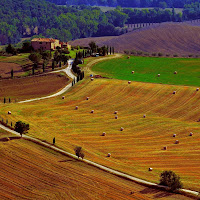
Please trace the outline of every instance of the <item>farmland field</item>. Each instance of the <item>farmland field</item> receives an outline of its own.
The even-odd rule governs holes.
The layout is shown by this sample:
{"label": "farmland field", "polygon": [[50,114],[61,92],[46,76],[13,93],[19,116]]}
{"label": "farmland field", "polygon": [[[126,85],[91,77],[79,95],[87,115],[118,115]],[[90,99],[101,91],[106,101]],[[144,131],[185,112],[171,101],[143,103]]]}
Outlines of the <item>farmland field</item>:
{"label": "farmland field", "polygon": [[[92,68],[94,72],[110,78],[126,80],[135,81],[147,82],[154,83],[170,84],[179,85],[183,85],[200,86],[200,59],[176,58],[164,58],[142,57],[135,57],[131,56],[128,60],[126,55],[122,58],[105,61],[97,64]],[[134,70],[134,74],[130,73]],[[177,70],[177,74],[173,73]],[[160,77],[157,75],[160,74]]]}
{"label": "farmland field", "polygon": [[8,102],[8,98],[11,98],[12,103],[13,102],[32,98],[41,97],[52,94],[66,86],[69,81],[69,80],[65,75],[59,74],[45,74],[47,75],[43,75],[32,77],[20,78],[8,79],[4,79],[0,80],[0,90],[1,94],[0,98],[0,102],[4,102],[3,101],[4,96]]}
{"label": "farmland field", "polygon": [[[129,86],[128,81],[107,79],[96,79],[92,82],[86,78],[84,81],[80,82],[66,94],[64,100],[58,97],[31,103],[19,104],[8,104],[1,106],[0,112],[0,116],[8,120],[8,123],[21,120],[30,124],[30,128],[29,135],[39,138],[48,142],[52,142],[53,137],[56,137],[56,144],[60,147],[72,153],[75,146],[82,146],[85,152],[86,158],[96,162],[107,166],[150,181],[158,182],[160,173],[164,170],[173,170],[180,176],[185,188],[189,188],[195,190],[199,190],[200,182],[200,151],[199,147],[200,137],[200,124],[197,122],[200,118],[199,114],[200,108],[199,104],[200,94],[195,87],[184,86],[166,85],[147,83],[133,82]],[[115,119],[114,111],[118,111],[118,119]],[[7,115],[8,110],[12,111],[12,115]],[[152,172],[147,171],[149,167],[153,168]],[[168,150],[163,150],[164,145],[168,147]],[[110,158],[106,157],[109,152],[112,156]],[[189,136],[190,132],[194,132],[194,136]],[[180,144],[175,144],[175,140],[179,140]],[[79,106],[79,110],[75,110],[75,106]],[[101,136],[103,132],[106,132],[106,136]],[[172,137],[174,133],[178,136],[176,138]],[[122,126],[125,131],[119,131]],[[173,91],[178,91],[174,96]],[[94,110],[93,115],[90,110]],[[146,118],[142,117],[146,113]],[[90,99],[86,100],[87,95]]]}

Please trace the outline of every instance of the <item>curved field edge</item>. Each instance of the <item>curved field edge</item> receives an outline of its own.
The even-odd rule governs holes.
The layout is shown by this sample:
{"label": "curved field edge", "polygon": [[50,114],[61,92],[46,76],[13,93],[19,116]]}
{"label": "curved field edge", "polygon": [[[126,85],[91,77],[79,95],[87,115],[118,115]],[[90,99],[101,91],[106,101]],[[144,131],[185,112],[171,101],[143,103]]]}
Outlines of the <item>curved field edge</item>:
{"label": "curved field edge", "polygon": [[[23,197],[29,198],[30,196],[35,199],[44,199],[48,196],[49,199],[53,199],[57,198],[62,199],[72,199],[76,198],[81,199],[121,199],[150,199],[191,199],[188,197],[170,193],[164,191],[160,191],[154,188],[146,188],[146,187],[133,182],[111,174],[109,174],[92,166],[90,166],[76,159],[66,156],[66,154],[57,152],[54,145],[50,145],[47,149],[45,144],[41,146],[40,142],[35,144],[35,139],[28,141],[23,138],[11,135],[0,130],[0,144],[1,160],[0,165],[4,170],[0,171],[1,178],[0,193],[1,199],[7,198],[12,199],[21,199]],[[50,190],[52,186],[54,186],[54,191]],[[74,187],[76,187],[76,192],[74,191]]]}
{"label": "curved field edge", "polygon": [[8,102],[9,97],[11,100],[11,102],[15,102],[21,100],[29,99],[37,97],[39,97],[47,95],[54,93],[59,90],[66,86],[69,82],[69,78],[68,78],[62,73],[58,74],[54,73],[56,74],[47,74],[38,76],[28,77],[21,78],[7,79],[0,80],[1,90],[0,88],[1,93],[1,97],[0,101],[3,102],[3,98],[5,97],[7,101]]}
{"label": "curved field edge", "polygon": [[[199,170],[200,162],[198,145],[200,137],[198,133],[200,129],[198,122],[199,117],[198,115],[200,107],[198,105],[200,95],[194,87],[175,86],[143,83],[135,82],[130,85],[125,81],[116,80],[98,79],[91,81],[87,79],[76,84],[76,86],[67,93],[64,100],[59,97],[47,100],[24,105],[6,105],[0,110],[1,117],[7,118],[9,123],[12,121],[22,120],[30,124],[31,128],[29,135],[36,137],[51,143],[53,138],[56,137],[57,145],[62,148],[72,153],[75,146],[82,146],[85,151],[86,158],[93,161],[143,179],[158,182],[160,173],[164,170],[174,170],[181,178],[186,189],[199,190],[199,183],[200,177]],[[114,111],[119,110],[118,119],[115,119]],[[8,110],[12,110],[12,115],[6,115]],[[112,154],[111,158],[106,157],[108,152]],[[103,132],[107,133],[106,137],[100,136]],[[191,131],[195,134],[191,137],[188,135]],[[174,140],[179,140],[180,144],[176,145]],[[153,168],[153,172],[148,172],[149,167]],[[162,150],[164,146],[168,147],[167,151]],[[120,132],[120,127],[124,127],[124,131]],[[177,138],[172,137],[175,132],[177,134]],[[171,94],[175,89],[178,94]],[[79,110],[75,110],[75,106],[79,106]],[[143,114],[148,116],[144,119]],[[91,110],[95,110],[92,115]],[[86,100],[87,95],[90,99]]]}
{"label": "curved field edge", "polygon": [[[196,86],[200,86],[200,71],[199,67],[200,63],[200,59],[182,58],[176,58],[142,57],[137,57],[131,56],[129,60],[127,56],[123,56],[123,58],[114,59],[101,62],[94,65],[92,69],[95,73],[100,74],[107,77],[116,79],[134,81],[146,82],[163,84],[182,85]],[[134,73],[131,72],[134,71]]]}

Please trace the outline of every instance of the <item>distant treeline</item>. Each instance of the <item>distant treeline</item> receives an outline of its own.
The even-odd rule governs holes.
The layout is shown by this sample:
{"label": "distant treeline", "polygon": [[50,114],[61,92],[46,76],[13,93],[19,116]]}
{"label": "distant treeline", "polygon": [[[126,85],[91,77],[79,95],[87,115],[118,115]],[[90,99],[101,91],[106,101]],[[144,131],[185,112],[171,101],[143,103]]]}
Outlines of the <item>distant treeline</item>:
{"label": "distant treeline", "polygon": [[69,5],[83,5],[81,4],[93,6],[95,5],[98,6],[110,6],[117,7],[115,6],[130,7],[160,7],[162,8],[163,6],[173,8],[171,7],[180,8],[185,8],[183,7],[187,4],[190,4],[194,2],[198,2],[198,0],[47,0],[49,1],[56,4],[61,5],[65,5],[66,3]]}
{"label": "distant treeline", "polygon": [[55,38],[65,42],[73,39],[97,36],[113,36],[122,34],[127,31],[123,24],[127,23],[131,24],[138,23],[157,23],[169,21],[180,21],[200,18],[200,9],[198,3],[186,4],[182,14],[180,13],[176,14],[173,8],[171,10],[167,10],[158,8],[150,9],[141,9],[143,10],[128,8],[124,8],[118,7],[114,10],[107,11],[106,13],[102,12],[98,7],[84,6],[86,5],[76,6],[58,6],[52,3],[42,0],[0,0],[0,44],[17,43],[23,37],[31,36],[40,34],[40,36]]}

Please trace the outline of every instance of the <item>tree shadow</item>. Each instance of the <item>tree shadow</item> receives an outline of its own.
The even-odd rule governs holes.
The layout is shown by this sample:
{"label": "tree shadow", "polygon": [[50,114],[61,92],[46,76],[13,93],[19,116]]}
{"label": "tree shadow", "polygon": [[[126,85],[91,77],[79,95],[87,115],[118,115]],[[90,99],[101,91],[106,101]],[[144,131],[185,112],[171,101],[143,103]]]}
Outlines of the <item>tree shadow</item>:
{"label": "tree shadow", "polygon": [[0,138],[0,142],[7,142],[11,140],[21,139],[21,137],[17,136],[13,137],[8,137]]}
{"label": "tree shadow", "polygon": [[163,198],[168,197],[173,195],[174,194],[167,191],[161,190],[160,190],[152,188],[146,188],[143,190],[139,192],[142,194],[154,194],[154,198],[156,199],[159,198]]}
{"label": "tree shadow", "polygon": [[65,160],[57,161],[59,162],[77,162],[77,160],[69,159]]}

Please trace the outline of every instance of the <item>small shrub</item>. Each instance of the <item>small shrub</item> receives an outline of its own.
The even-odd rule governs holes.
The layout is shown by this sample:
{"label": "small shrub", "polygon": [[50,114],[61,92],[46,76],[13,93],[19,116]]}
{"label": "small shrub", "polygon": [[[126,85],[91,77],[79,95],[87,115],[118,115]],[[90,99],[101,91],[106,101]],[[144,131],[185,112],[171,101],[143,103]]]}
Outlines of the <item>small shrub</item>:
{"label": "small shrub", "polygon": [[159,52],[158,55],[159,57],[163,56],[163,54]]}
{"label": "small shrub", "polygon": [[166,54],[166,57],[169,57],[170,55],[171,54]]}
{"label": "small shrub", "polygon": [[144,53],[141,51],[137,51],[137,55],[142,55]]}
{"label": "small shrub", "polygon": [[178,55],[176,54],[174,54],[173,57],[178,57]]}
{"label": "small shrub", "polygon": [[189,55],[187,56],[189,57],[193,57],[193,55],[191,54]]}
{"label": "small shrub", "polygon": [[152,53],[152,56],[156,56],[157,54],[156,53]]}
{"label": "small shrub", "polygon": [[129,54],[129,50],[124,50],[124,53],[128,55]]}
{"label": "small shrub", "polygon": [[83,159],[84,158],[84,154],[82,150],[82,147],[77,146],[77,148],[76,146],[74,150],[75,152],[75,153],[78,158],[81,157]]}
{"label": "small shrub", "polygon": [[172,171],[163,171],[160,176],[160,183],[158,184],[162,185],[167,186],[169,187],[171,191],[175,191],[181,188],[182,188],[183,185],[182,184],[180,180],[180,177],[177,175]]}

